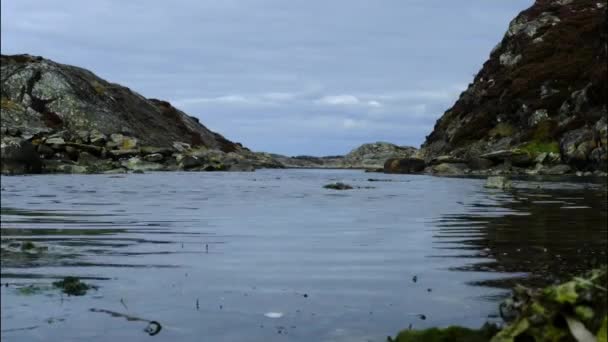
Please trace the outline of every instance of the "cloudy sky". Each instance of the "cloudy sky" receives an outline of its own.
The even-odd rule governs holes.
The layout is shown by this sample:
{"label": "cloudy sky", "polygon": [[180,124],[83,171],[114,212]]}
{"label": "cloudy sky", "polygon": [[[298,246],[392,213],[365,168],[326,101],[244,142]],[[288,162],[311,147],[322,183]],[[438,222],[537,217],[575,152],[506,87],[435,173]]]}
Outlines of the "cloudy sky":
{"label": "cloudy sky", "polygon": [[169,100],[177,107],[197,117],[210,128],[255,150],[289,154],[329,155],[342,154],[363,143],[381,141],[418,147],[441,115],[466,87],[505,32],[509,22],[515,15],[532,4],[532,0],[480,0],[458,1],[433,0],[96,0],[2,0],[1,5],[1,49],[3,54],[28,53],[87,68],[107,80],[125,85],[145,96]]}

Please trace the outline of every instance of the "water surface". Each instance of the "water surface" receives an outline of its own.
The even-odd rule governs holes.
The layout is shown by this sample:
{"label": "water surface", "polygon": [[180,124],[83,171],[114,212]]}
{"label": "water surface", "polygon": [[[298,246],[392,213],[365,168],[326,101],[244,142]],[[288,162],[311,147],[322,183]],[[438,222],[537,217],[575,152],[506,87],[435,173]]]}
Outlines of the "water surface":
{"label": "water surface", "polygon": [[[160,173],[120,175],[54,175],[2,178],[2,267],[1,308],[2,340],[29,341],[123,340],[226,341],[380,341],[404,328],[456,324],[477,327],[497,317],[497,304],[515,283],[548,284],[606,261],[606,184],[567,179],[557,182],[519,181],[511,192],[484,189],[482,179],[373,174],[341,170],[263,170],[252,173]],[[71,274],[99,287],[82,297],[64,296],[48,285]],[[154,337],[145,334],[146,322],[110,315],[109,311],[160,322],[164,328]],[[49,249],[39,253],[20,253],[8,246],[11,242],[28,240]],[[362,188],[346,191],[326,190],[322,185],[339,180]],[[20,289],[34,283],[48,289],[26,294]]]}

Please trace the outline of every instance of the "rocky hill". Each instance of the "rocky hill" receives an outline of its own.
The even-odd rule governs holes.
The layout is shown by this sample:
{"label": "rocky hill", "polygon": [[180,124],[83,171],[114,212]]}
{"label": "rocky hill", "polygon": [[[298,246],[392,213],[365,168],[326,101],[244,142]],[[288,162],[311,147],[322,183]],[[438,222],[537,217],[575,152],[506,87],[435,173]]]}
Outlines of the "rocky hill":
{"label": "rocky hill", "polygon": [[[438,121],[423,145],[421,154],[429,171],[442,171],[492,170],[498,173],[551,173],[607,171],[607,57],[606,2],[595,0],[537,0],[533,6],[519,14],[510,24],[504,38],[492,51],[488,60],[456,102]],[[442,158],[444,165],[437,170],[437,160]],[[399,163],[395,163],[393,170],[397,172]]]}
{"label": "rocky hill", "polygon": [[43,172],[118,172],[128,170],[247,170],[264,166],[277,167],[281,165],[265,155],[253,153],[238,143],[232,142],[202,125],[197,118],[188,115],[164,101],[146,98],[128,88],[104,80],[85,69],[57,63],[44,58],[25,55],[5,56],[1,55],[1,113],[2,173]]}
{"label": "rocky hill", "polygon": [[288,157],[280,155],[271,155],[278,161],[288,168],[323,168],[346,169],[360,169],[373,170],[382,169],[386,160],[390,158],[408,158],[414,155],[419,149],[407,146],[400,146],[385,142],[372,143],[364,144],[354,149],[344,156],[327,156],[323,157],[303,156]]}

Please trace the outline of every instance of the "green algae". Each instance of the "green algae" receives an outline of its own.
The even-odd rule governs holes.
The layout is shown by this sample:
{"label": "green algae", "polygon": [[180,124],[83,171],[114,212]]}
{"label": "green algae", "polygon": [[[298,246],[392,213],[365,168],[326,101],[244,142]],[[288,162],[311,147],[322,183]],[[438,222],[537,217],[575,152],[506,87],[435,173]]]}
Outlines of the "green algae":
{"label": "green algae", "polygon": [[500,308],[501,315],[506,322],[500,330],[495,326],[487,324],[479,330],[453,326],[445,328],[432,328],[424,330],[405,330],[399,333],[395,339],[389,337],[387,341],[410,342],[442,342],[446,341],[497,342],[518,342],[522,341],[539,342],[569,342],[597,340],[602,342],[606,342],[608,327],[607,287],[607,267],[603,267],[590,271],[582,277],[575,277],[569,281],[558,285],[554,285],[541,289],[533,289],[518,285],[513,291],[513,295],[502,304]]}
{"label": "green algae", "polygon": [[407,330],[400,332],[395,339],[390,338],[386,339],[390,342],[487,342],[499,329],[494,325],[487,324],[480,329],[472,329],[455,326],[451,326],[446,328],[432,328],[424,330]]}
{"label": "green algae", "polygon": [[54,286],[62,289],[62,292],[69,295],[77,296],[81,296],[85,294],[90,289],[94,289],[95,287],[91,285],[81,282],[79,278],[71,276],[69,276],[62,279],[64,280],[53,282]]}

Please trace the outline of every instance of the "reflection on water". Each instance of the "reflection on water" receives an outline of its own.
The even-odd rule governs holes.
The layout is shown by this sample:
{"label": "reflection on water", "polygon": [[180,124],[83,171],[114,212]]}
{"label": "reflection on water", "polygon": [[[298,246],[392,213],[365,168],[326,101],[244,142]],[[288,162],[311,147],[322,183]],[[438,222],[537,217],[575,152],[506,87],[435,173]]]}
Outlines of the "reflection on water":
{"label": "reflection on water", "polygon": [[[375,175],[384,182],[370,182],[367,174],[355,171],[317,170],[266,170],[253,173],[163,173],[121,176],[64,176],[2,177],[1,231],[2,235],[2,339],[55,341],[82,340],[104,341],[111,339],[140,341],[152,338],[144,332],[146,322],[122,320],[98,312],[116,312],[126,317],[143,317],[163,323],[158,337],[183,341],[213,340],[232,341],[381,341],[410,324],[416,328],[438,325],[459,324],[477,326],[496,314],[497,303],[515,282],[546,284],[606,262],[607,230],[606,185],[581,182],[517,182],[513,191],[501,192],[483,189],[483,180],[400,175]],[[72,274],[100,287],[83,297],[66,297],[49,287],[52,281]],[[321,188],[337,180],[363,188],[340,192]],[[26,295],[19,289],[32,285],[46,286],[47,290]],[[37,248],[22,250],[23,241],[32,241]]]}

